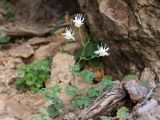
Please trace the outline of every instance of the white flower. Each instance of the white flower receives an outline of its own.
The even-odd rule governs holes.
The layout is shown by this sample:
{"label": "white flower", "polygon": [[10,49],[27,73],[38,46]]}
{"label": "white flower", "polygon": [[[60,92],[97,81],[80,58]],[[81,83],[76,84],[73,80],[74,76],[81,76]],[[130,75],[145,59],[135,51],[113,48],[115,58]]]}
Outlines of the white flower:
{"label": "white flower", "polygon": [[105,44],[104,48],[101,43],[101,46],[97,46],[98,50],[97,49],[94,53],[98,55],[99,56],[108,56],[109,54],[107,51],[109,50],[109,46],[107,49],[106,44]]}
{"label": "white flower", "polygon": [[65,39],[70,40],[70,39],[75,40],[74,35],[74,33],[71,28],[66,28],[65,31],[65,33],[61,33],[64,37]]}
{"label": "white flower", "polygon": [[77,14],[74,19],[73,21],[75,25],[75,26],[79,28],[80,27],[84,24],[84,16],[83,18],[82,14]]}

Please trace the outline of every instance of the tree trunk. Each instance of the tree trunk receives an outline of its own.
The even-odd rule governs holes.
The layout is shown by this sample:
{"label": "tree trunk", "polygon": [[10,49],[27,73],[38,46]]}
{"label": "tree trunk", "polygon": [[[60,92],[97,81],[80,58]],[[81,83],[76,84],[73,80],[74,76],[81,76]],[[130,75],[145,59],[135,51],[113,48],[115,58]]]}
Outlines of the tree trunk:
{"label": "tree trunk", "polygon": [[142,72],[145,67],[149,67],[156,75],[156,81],[160,76],[160,0],[78,0],[81,8],[85,15],[91,33],[93,34],[99,39],[106,43],[110,48],[110,56],[104,58],[104,62],[106,69],[106,74],[111,74],[117,78],[122,78],[125,74],[132,73]]}
{"label": "tree trunk", "polygon": [[99,119],[99,116],[107,115],[111,115],[115,113],[116,110],[117,112],[117,108],[124,106],[124,105],[126,102],[125,98],[126,96],[126,92],[122,84],[122,83],[117,82],[116,84],[117,84],[111,92],[106,91],[91,104],[92,105],[83,110],[77,118],[77,120],[87,120],[92,119],[96,120]]}

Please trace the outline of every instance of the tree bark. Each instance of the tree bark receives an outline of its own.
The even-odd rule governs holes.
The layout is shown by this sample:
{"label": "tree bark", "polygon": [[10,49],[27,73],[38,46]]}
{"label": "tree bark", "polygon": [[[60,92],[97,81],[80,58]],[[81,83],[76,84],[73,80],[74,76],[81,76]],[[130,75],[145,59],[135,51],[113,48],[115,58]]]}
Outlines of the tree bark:
{"label": "tree bark", "polygon": [[97,98],[92,105],[83,110],[77,118],[76,120],[87,120],[91,119],[96,120],[101,116],[106,115],[111,115],[117,111],[117,107],[118,108],[124,105],[126,101],[125,99],[126,95],[126,92],[124,88],[123,87],[122,83],[118,83],[114,89],[110,92],[106,91],[99,97],[98,96],[98,100]]}
{"label": "tree bark", "polygon": [[160,2],[157,0],[78,0],[81,8],[85,15],[91,33],[104,42],[110,47],[110,56],[105,58],[104,57],[104,61],[106,69],[106,74],[111,74],[117,78],[122,78],[125,74],[132,73],[142,72],[145,67],[149,67],[154,72],[156,76],[157,81],[160,76]]}

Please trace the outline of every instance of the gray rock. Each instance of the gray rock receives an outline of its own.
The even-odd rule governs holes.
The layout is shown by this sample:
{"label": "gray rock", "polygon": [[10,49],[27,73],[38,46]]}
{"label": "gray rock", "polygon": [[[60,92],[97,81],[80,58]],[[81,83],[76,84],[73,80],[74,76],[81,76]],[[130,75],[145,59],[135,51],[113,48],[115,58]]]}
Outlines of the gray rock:
{"label": "gray rock", "polygon": [[145,87],[141,86],[139,82],[135,80],[130,80],[132,81],[125,81],[124,86],[128,93],[132,102],[135,103],[142,101],[147,95],[149,91],[149,89]]}

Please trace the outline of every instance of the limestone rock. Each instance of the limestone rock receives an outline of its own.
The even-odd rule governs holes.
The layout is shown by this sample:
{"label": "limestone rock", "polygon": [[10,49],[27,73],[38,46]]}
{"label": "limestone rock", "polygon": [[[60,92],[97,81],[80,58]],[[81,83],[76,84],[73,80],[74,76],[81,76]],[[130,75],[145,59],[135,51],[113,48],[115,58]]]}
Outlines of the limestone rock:
{"label": "limestone rock", "polygon": [[160,102],[159,104],[160,98],[160,84],[156,84],[156,88],[155,86],[154,89],[151,91],[150,92],[148,95],[150,96],[148,97],[150,98],[146,99],[140,103],[138,104],[134,107],[134,111],[131,112],[128,117],[127,120],[159,120],[160,118]]}
{"label": "limestone rock", "polygon": [[50,44],[39,47],[35,52],[34,57],[33,55],[34,60],[38,60],[45,59],[50,56],[54,56],[59,49],[60,45],[59,43],[54,42],[50,43]]}
{"label": "limestone rock", "polygon": [[142,101],[147,95],[149,91],[150,90],[140,85],[141,84],[137,82],[139,81],[132,80],[130,81],[126,81],[124,85],[124,86],[127,91],[129,95],[131,100],[132,100],[133,103],[136,103]]}
{"label": "limestone rock", "polygon": [[23,44],[15,48],[13,48],[9,50],[9,54],[14,57],[20,57],[27,58],[31,56],[34,52],[34,51],[31,45],[30,45],[26,43],[24,44]]}
{"label": "limestone rock", "polygon": [[51,68],[51,80],[48,80],[46,83],[46,87],[51,87],[56,84],[61,85],[59,86],[63,89],[62,90],[59,97],[61,98],[61,99],[64,103],[64,104],[68,105],[69,104],[71,99],[72,99],[72,97],[67,95],[64,90],[66,86],[71,85],[75,80],[76,85],[81,88],[84,93],[86,92],[88,87],[90,86],[82,80],[82,78],[75,76],[72,75],[71,70],[71,65],[73,65],[75,63],[74,56],[64,53],[58,52],[60,53],[57,53],[54,57]]}

